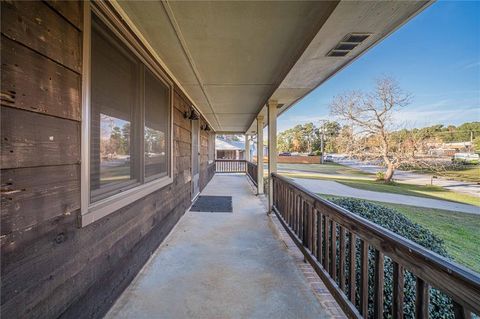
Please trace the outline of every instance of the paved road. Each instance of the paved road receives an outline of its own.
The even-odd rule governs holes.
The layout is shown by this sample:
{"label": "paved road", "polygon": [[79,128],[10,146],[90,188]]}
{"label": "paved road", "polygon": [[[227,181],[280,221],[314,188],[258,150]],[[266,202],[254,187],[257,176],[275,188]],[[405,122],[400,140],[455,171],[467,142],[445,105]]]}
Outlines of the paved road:
{"label": "paved road", "polygon": [[382,202],[408,205],[420,207],[433,208],[480,215],[480,207],[471,205],[458,203],[448,201],[396,194],[370,191],[353,188],[334,181],[325,180],[293,178],[295,182],[315,193],[319,193],[340,196],[352,197]]}
{"label": "paved road", "polygon": [[[433,185],[441,186],[452,191],[469,194],[480,198],[480,185],[472,182],[462,182],[451,180],[444,178],[433,179]],[[432,176],[427,174],[420,174],[404,171],[397,170],[394,175],[394,179],[401,182],[416,185],[430,185]],[[375,174],[376,172],[386,170],[382,167],[374,164],[369,164],[355,160],[339,160],[338,163],[347,166],[366,172]]]}

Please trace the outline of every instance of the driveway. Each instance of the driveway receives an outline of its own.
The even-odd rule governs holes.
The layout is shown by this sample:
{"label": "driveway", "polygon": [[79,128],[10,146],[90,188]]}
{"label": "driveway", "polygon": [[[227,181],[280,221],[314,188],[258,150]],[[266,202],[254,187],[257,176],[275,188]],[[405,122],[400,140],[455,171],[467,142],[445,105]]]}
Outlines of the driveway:
{"label": "driveway", "polygon": [[[474,196],[480,197],[480,185],[472,182],[462,182],[451,180],[444,178],[433,179],[433,185],[440,186],[455,192],[464,193]],[[403,171],[397,170],[394,175],[394,180],[409,184],[418,185],[430,185],[432,181],[432,175],[414,173],[407,171]],[[336,160],[337,163],[357,169],[366,172],[374,174],[379,171],[383,171],[386,169],[380,166],[363,162],[356,160]]]}
{"label": "driveway", "polygon": [[292,178],[295,182],[313,192],[331,195],[350,197],[382,202],[415,206],[420,207],[432,208],[480,215],[480,207],[471,205],[458,203],[447,201],[420,197],[371,191],[353,188],[334,181],[315,179],[310,179]]}

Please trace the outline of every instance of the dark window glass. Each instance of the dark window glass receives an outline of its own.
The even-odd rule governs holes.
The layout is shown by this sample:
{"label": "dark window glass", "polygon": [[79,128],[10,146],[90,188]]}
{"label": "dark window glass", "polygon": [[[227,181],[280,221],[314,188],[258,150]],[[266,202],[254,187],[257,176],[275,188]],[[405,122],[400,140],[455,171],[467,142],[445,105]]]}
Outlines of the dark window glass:
{"label": "dark window glass", "polygon": [[147,69],[145,72],[145,126],[144,130],[145,174],[146,178],[165,176],[168,171],[168,162],[169,120],[169,103],[170,105],[169,88],[163,82],[156,77]]}
{"label": "dark window glass", "polygon": [[95,15],[92,19],[91,57],[91,160],[90,185],[92,201],[98,200],[132,186],[138,182],[137,170],[138,162],[135,158],[135,150],[131,142],[135,137],[135,113],[138,109],[139,75],[140,65],[137,59],[122,43]]}
{"label": "dark window glass", "polygon": [[91,55],[91,106],[90,139],[90,201],[94,202],[155,179],[167,176],[170,168],[170,123],[171,87],[150,71],[130,48],[110,30],[106,24],[96,16],[92,14]]}

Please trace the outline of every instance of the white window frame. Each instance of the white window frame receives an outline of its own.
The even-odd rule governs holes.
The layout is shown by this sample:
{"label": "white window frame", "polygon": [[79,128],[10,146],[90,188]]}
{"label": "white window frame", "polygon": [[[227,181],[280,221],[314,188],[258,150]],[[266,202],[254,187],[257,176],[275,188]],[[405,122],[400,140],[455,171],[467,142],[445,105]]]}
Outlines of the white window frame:
{"label": "white window frame", "polygon": [[[157,62],[145,49],[139,41],[131,32],[106,3],[85,1],[83,9],[84,17],[83,40],[82,99],[81,154],[81,212],[79,224],[84,227],[168,185],[173,183],[173,168],[174,164],[173,151],[173,109],[174,87],[173,83],[165,74]],[[145,182],[140,185],[92,203],[90,188],[90,144],[91,122],[91,106],[90,102],[91,96],[91,73],[90,69],[91,51],[91,26],[92,10],[108,27],[139,59],[150,71],[170,89],[169,114],[169,137],[168,142],[169,162],[166,176],[150,181],[144,175],[144,168],[141,179]],[[142,145],[140,157],[144,157]],[[146,125],[143,120],[143,127]]]}

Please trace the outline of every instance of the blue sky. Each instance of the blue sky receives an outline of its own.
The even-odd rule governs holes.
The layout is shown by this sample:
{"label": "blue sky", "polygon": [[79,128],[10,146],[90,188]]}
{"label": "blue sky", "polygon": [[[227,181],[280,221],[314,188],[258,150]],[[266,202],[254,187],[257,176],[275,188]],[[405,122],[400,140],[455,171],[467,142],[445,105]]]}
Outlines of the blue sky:
{"label": "blue sky", "polygon": [[369,90],[373,88],[375,79],[383,75],[389,75],[397,79],[403,89],[413,95],[413,102],[396,115],[396,122],[400,125],[410,127],[421,127],[434,124],[455,125],[471,121],[480,121],[480,1],[439,1],[432,5],[354,62],[308,95],[278,119],[278,132],[282,131],[295,125],[322,119],[329,119],[329,104],[334,96],[350,90]]}

